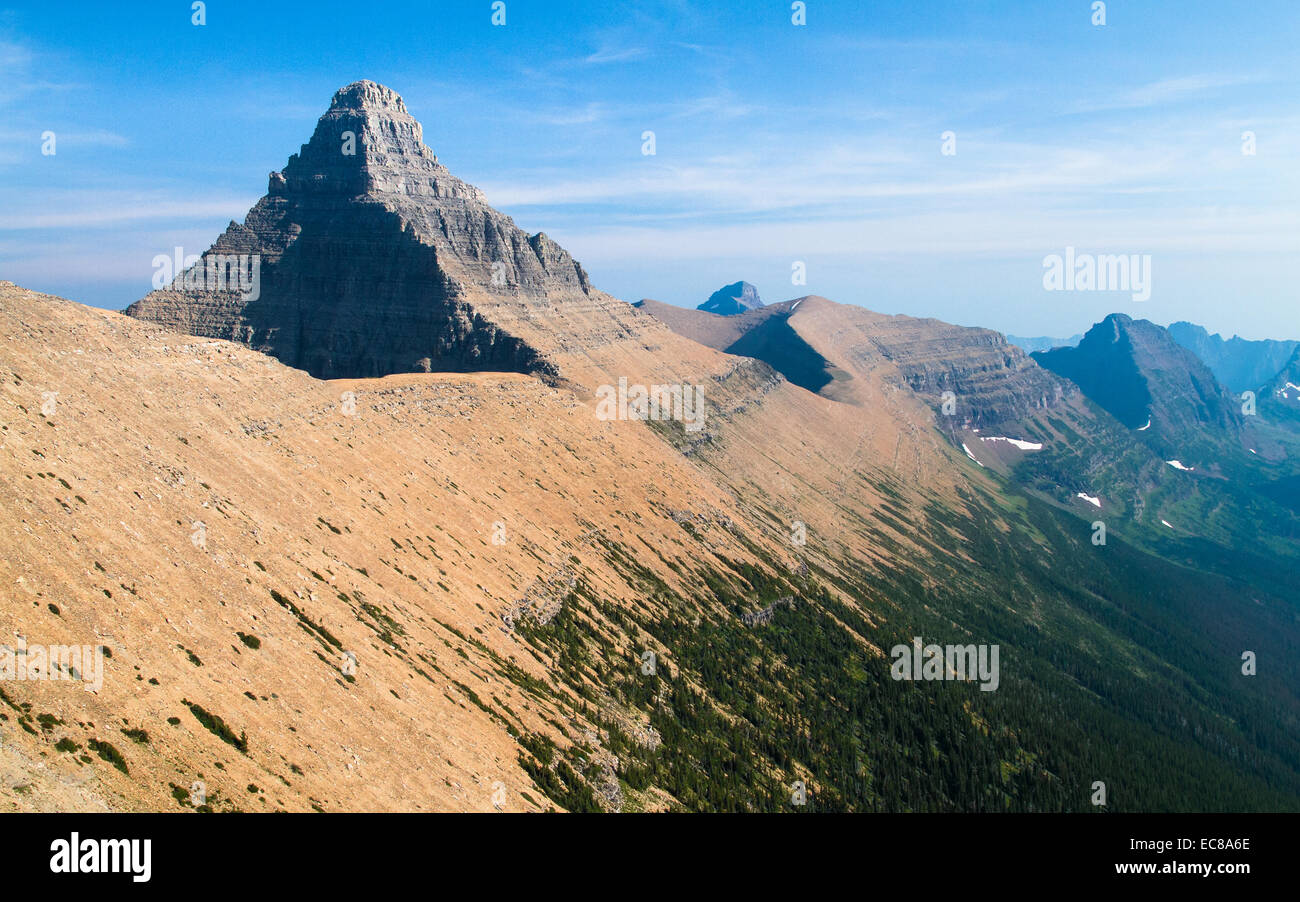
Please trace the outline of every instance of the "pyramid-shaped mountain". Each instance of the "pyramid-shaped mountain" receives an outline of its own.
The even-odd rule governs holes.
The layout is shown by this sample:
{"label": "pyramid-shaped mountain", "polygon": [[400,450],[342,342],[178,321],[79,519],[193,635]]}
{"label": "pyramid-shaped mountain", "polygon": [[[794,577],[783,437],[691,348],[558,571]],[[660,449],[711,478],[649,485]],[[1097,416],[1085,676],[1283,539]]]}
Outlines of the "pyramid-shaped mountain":
{"label": "pyramid-shaped mountain", "polygon": [[[240,224],[233,221],[200,262],[163,289],[151,292],[126,310],[129,315],[192,334],[237,341],[320,378],[366,378],[406,372],[453,371],[517,371],[590,383],[591,367],[619,357],[620,347],[636,355],[668,332],[652,319],[592,287],[584,270],[566,251],[542,233],[529,235],[489,205],[481,191],[453,176],[423,142],[421,128],[397,93],[371,81],[360,81],[338,90],[311,138],[280,172],[271,173],[268,191]],[[247,278],[241,283],[212,261],[224,255],[249,255],[240,267]]]}
{"label": "pyramid-shaped mountain", "polygon": [[1129,428],[1150,433],[1144,436],[1176,449],[1178,441],[1194,437],[1226,438],[1239,442],[1244,422],[1238,404],[1194,353],[1175,342],[1166,329],[1146,320],[1135,320],[1125,314],[1111,314],[1090,329],[1077,347],[1063,347],[1030,355],[1042,366],[1076,383],[1085,394]]}

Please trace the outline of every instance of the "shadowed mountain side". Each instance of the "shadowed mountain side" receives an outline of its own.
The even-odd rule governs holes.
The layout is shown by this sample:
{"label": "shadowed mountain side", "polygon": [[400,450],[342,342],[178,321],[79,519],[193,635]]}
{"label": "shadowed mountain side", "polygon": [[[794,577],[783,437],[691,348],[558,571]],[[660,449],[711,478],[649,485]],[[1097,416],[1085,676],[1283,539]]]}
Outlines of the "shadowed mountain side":
{"label": "shadowed mountain side", "polygon": [[[794,384],[813,392],[820,392],[834,377],[829,364],[790,327],[788,321],[795,301],[771,305],[729,315],[681,308],[644,298],[634,306],[664,321],[677,333],[726,353],[762,360]],[[840,371],[842,379],[848,375]]]}
{"label": "shadowed mountain side", "polygon": [[1145,320],[1135,320],[1123,314],[1112,314],[1090,329],[1078,346],[1034,353],[1034,359],[1057,374],[1074,382],[1090,397],[1129,428],[1142,431],[1139,437],[1167,456],[1187,454],[1190,448],[1209,442],[1241,453],[1245,423],[1236,400],[1221,386],[1207,366],[1194,353],[1176,343],[1166,329]]}

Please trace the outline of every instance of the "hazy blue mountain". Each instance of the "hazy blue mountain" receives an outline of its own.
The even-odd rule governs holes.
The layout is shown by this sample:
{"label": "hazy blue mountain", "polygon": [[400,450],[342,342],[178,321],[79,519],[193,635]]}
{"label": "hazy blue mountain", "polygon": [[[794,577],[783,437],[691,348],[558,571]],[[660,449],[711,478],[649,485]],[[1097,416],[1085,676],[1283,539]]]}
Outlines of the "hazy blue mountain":
{"label": "hazy blue mountain", "polygon": [[1131,429],[1152,430],[1143,438],[1160,440],[1175,447],[1210,434],[1223,438],[1238,439],[1243,425],[1237,403],[1216,379],[1211,370],[1193,353],[1175,342],[1167,330],[1146,320],[1135,320],[1124,314],[1111,314],[1088,331],[1077,347],[1056,349],[1032,355],[1042,366],[1076,383],[1086,395]]}
{"label": "hazy blue mountain", "polygon": [[764,306],[755,287],[747,282],[739,281],[722,287],[711,295],[708,300],[697,307],[698,310],[723,315],[735,315]]}
{"label": "hazy blue mountain", "polygon": [[1083,338],[1083,334],[1075,334],[1067,338],[1056,338],[1044,336],[1032,337],[1018,336],[1007,334],[1006,338],[1008,342],[1019,347],[1027,353],[1038,351],[1045,351],[1058,347],[1074,347]]}
{"label": "hazy blue mountain", "polygon": [[1300,343],[1290,340],[1249,340],[1234,336],[1226,341],[1219,333],[1211,334],[1203,327],[1189,322],[1181,321],[1170,325],[1167,330],[1174,341],[1196,354],[1211,370],[1219,381],[1234,392],[1256,389],[1268,383],[1280,372]]}

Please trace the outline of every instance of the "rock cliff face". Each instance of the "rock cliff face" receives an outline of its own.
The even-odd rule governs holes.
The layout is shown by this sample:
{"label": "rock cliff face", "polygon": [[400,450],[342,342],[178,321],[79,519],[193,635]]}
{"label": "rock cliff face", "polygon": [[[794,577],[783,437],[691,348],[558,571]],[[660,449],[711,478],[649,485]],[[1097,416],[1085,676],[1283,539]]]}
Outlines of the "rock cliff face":
{"label": "rock cliff face", "polygon": [[897,366],[910,389],[933,399],[951,391],[958,401],[959,420],[979,429],[1015,422],[1057,405],[1074,393],[1073,388],[1039,367],[1019,348],[1009,343],[1002,334],[988,329],[959,326],[932,319],[874,314],[869,333],[873,347]]}
{"label": "rock cliff face", "polygon": [[127,314],[196,335],[237,341],[320,378],[361,378],[404,372],[494,370],[557,376],[566,358],[612,352],[621,342],[644,347],[665,330],[616,299],[593,289],[580,264],[544,234],[527,235],[508,217],[489,207],[481,191],[453,176],[422,141],[422,129],[395,91],[363,80],[338,91],[311,138],[269,182],[268,191],[241,224],[232,222],[204,259],[223,254],[258,255],[260,282],[250,291],[205,280],[202,265],[130,306]]}

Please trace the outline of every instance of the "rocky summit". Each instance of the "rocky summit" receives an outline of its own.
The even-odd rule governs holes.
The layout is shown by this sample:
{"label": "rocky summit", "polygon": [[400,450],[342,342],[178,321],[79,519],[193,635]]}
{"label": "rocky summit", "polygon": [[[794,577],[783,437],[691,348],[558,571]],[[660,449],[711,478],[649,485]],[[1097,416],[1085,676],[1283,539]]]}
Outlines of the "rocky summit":
{"label": "rocky summit", "polygon": [[[209,250],[170,285],[151,292],[128,308],[127,314],[194,335],[236,341],[319,378],[361,378],[408,372],[510,371],[556,377],[566,355],[596,347],[607,352],[623,342],[645,343],[658,325],[615,298],[593,289],[581,265],[543,233],[528,234],[487,203],[482,191],[454,176],[423,141],[423,131],[397,92],[368,80],[339,89],[308,143],[269,179],[267,193],[249,212],[243,224],[232,222]],[[213,278],[212,259],[241,254],[257,261],[256,285]]]}
{"label": "rocky summit", "polygon": [[735,315],[764,306],[754,285],[744,281],[739,281],[722,287],[711,295],[708,300],[698,306],[697,310],[724,315]]}

